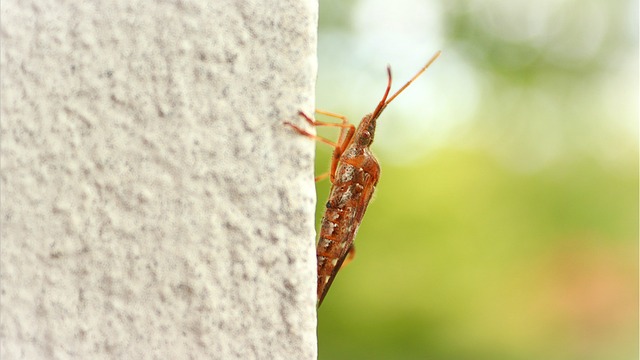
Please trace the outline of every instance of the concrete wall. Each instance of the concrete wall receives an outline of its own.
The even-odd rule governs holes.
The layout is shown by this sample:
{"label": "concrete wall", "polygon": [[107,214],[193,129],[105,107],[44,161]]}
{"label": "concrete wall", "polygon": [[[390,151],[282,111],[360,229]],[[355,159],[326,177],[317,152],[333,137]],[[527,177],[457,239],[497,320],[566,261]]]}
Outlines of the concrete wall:
{"label": "concrete wall", "polygon": [[200,359],[312,359],[316,358],[313,143],[282,125],[282,120],[298,121],[297,110],[313,111],[316,58],[317,2],[312,0],[266,1],[25,1],[11,0],[2,2],[1,103],[1,270],[0,357],[4,359]]}

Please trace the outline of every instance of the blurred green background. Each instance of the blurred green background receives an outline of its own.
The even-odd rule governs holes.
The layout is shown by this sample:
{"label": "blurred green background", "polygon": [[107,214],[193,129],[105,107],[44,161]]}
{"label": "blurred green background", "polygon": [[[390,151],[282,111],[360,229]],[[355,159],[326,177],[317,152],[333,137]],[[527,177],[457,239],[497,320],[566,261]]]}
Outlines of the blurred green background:
{"label": "blurred green background", "polygon": [[[638,2],[626,0],[544,0],[539,2],[512,0],[430,0],[320,0],[318,108],[345,114],[354,123],[376,106],[386,86],[385,65],[392,65],[395,89],[412,76],[437,49],[444,53],[429,70],[389,106],[380,119],[373,148],[382,166],[381,180],[358,233],[356,259],[340,272],[319,312],[319,359],[638,359]],[[325,172],[329,165],[330,147],[318,144],[317,173]],[[321,218],[330,183],[326,180],[318,183],[318,222]],[[319,129],[319,134],[335,140],[337,131]]]}

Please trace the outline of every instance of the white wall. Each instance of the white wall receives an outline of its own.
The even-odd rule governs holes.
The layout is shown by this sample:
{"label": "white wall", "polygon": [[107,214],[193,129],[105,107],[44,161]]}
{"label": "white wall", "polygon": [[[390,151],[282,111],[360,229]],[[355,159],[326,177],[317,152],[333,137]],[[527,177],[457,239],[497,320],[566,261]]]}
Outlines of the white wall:
{"label": "white wall", "polygon": [[1,359],[200,358],[225,359],[312,359],[316,358],[313,143],[282,125],[282,120],[298,121],[297,110],[312,112],[316,69],[317,2],[312,0],[264,1],[30,1],[11,0],[2,2],[1,139],[1,345]]}

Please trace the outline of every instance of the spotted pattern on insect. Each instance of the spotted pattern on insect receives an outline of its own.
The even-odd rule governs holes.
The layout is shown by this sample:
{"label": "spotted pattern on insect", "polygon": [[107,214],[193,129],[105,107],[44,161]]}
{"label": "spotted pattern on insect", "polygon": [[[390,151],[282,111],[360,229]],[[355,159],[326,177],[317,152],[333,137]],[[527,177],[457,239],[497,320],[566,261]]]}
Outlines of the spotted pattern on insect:
{"label": "spotted pattern on insect", "polygon": [[391,85],[391,70],[387,67],[388,83],[382,99],[372,113],[365,116],[357,127],[348,123],[345,117],[337,114],[320,111],[318,113],[341,119],[342,124],[318,122],[299,111],[299,114],[311,124],[317,126],[332,126],[341,128],[339,139],[337,143],[314,135],[291,123],[285,123],[301,134],[329,144],[335,148],[329,174],[332,184],[321,226],[317,249],[317,291],[318,307],[321,304],[335,277],[348,256],[354,252],[353,243],[364,214],[374,192],[380,175],[380,166],[370,149],[376,129],[376,121],[388,104],[405,89],[433,63],[441,53],[437,52],[420,71],[391,96],[388,97]]}
{"label": "spotted pattern on insect", "polygon": [[336,172],[334,182],[326,206],[325,214],[322,220],[319,240],[317,248],[318,272],[318,298],[321,303],[329,288],[338,270],[342,265],[352,247],[359,226],[364,215],[364,211],[374,191],[379,177],[380,167],[377,161],[368,150],[363,152],[351,149],[342,153]]}

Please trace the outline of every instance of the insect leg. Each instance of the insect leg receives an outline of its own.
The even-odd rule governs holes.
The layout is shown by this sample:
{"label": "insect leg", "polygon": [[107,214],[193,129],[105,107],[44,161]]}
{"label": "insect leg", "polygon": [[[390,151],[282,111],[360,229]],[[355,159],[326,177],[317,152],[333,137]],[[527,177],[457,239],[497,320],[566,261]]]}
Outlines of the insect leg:
{"label": "insect leg", "polygon": [[[297,132],[302,135],[327,144],[335,148],[333,158],[339,149],[341,155],[341,145],[325,138],[312,134],[305,130],[289,122],[284,122],[284,124],[289,126]],[[304,114],[300,113],[309,123],[315,126],[336,126],[341,127],[342,124],[327,123],[317,122],[313,120]],[[335,170],[332,165],[333,172],[327,172],[315,177],[316,182],[321,180],[327,177],[331,177],[333,183],[333,179]]]}
{"label": "insect leg", "polygon": [[340,126],[342,129],[339,136],[339,142],[341,142],[342,141],[345,134],[344,131],[348,128],[354,127],[354,125],[349,124],[346,116],[339,114],[322,110],[318,109],[316,109],[316,113],[327,116],[339,119],[343,122]]}
{"label": "insect leg", "polygon": [[338,143],[340,146],[335,148],[332,156],[332,160],[330,169],[329,173],[331,182],[334,183],[335,175],[339,160],[342,154],[350,142],[352,138],[355,133],[356,128],[353,124],[349,124],[346,116],[335,113],[322,110],[316,109],[316,113],[335,118],[339,119],[343,122],[332,126],[339,126],[342,128],[340,132]]}
{"label": "insect leg", "polygon": [[343,263],[343,267],[347,265],[352,261],[355,257],[356,252],[355,245],[352,244]]}
{"label": "insect leg", "polygon": [[284,124],[289,126],[297,132],[302,135],[313,139],[319,141],[323,142],[335,148],[339,147],[340,145],[332,141],[317,135],[312,134],[296,125],[289,122],[284,122]]}
{"label": "insect leg", "polygon": [[326,171],[328,172],[323,173],[320,175],[316,176],[314,180],[317,182],[322,180],[330,176],[330,172]]}
{"label": "insect leg", "polygon": [[[295,125],[285,121],[285,124],[290,126],[299,133],[303,135],[325,143],[334,147],[334,151],[332,157],[331,167],[328,176],[329,176],[332,183],[334,182],[335,174],[340,157],[348,145],[355,132],[356,127],[352,124],[349,124],[346,117],[338,114],[320,110],[316,110],[317,113],[324,115],[341,119],[342,123],[331,123],[318,121],[313,119],[300,110],[299,115],[303,117],[308,123],[314,126],[319,126],[340,127],[341,129],[338,142],[333,142],[327,139],[310,133]],[[316,181],[325,178],[327,174],[323,174],[317,177],[316,176]]]}
{"label": "insect leg", "polygon": [[[345,117],[342,123],[332,123],[317,121],[313,119],[300,110],[299,115],[303,117],[307,122],[313,126],[319,126],[338,127],[342,128],[341,131],[341,136],[338,143],[333,142],[329,140],[312,134],[293,124],[289,122],[283,122],[287,125],[291,127],[299,133],[303,135],[328,144],[335,148],[339,147],[339,143],[342,142],[340,139],[345,128],[355,128],[354,125],[347,123]],[[320,112],[321,114],[325,114],[324,112]]]}
{"label": "insect leg", "polygon": [[342,120],[342,123],[333,123],[318,121],[309,117],[309,116],[304,113],[300,111],[299,115],[305,118],[308,123],[314,126],[318,126],[339,127],[341,128],[340,134],[338,139],[338,143],[342,143],[344,140],[344,134],[345,130],[353,128],[355,130],[355,126],[349,123],[348,122],[346,117],[341,115],[320,110],[315,111],[320,114],[338,118]]}

